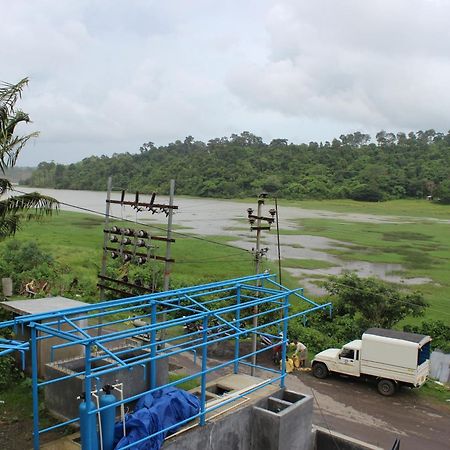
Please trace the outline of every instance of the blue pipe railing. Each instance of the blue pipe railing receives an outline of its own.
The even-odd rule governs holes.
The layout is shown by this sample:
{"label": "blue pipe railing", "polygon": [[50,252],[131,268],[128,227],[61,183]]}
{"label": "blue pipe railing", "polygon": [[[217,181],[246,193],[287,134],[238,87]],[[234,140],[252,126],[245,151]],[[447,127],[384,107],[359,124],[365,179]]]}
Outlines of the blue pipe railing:
{"label": "blue pipe railing", "polygon": [[[206,385],[207,375],[230,366],[238,374],[240,365],[253,366],[248,361],[253,356],[282,345],[281,370],[254,365],[259,370],[264,370],[273,375],[263,385],[278,382],[284,387],[287,333],[289,320],[329,307],[331,314],[331,303],[320,305],[304,297],[302,289],[289,289],[279,284],[268,274],[261,274],[170,291],[104,302],[52,313],[23,316],[0,324],[0,328],[9,327],[31,327],[31,334],[34,449],[39,449],[39,436],[43,433],[74,423],[79,419],[75,418],[39,430],[38,390],[44,386],[83,376],[86,391],[91,392],[93,387],[98,385],[103,376],[139,366],[150,366],[149,389],[145,392],[125,398],[105,407],[95,407],[87,401],[87,416],[101,412],[106,408],[119,406],[136,400],[143,395],[161,389],[156,384],[156,365],[159,360],[179,355],[186,352],[193,352],[195,365],[197,352],[201,352],[201,366],[196,372],[164,385],[175,386],[190,380],[200,379],[200,397],[201,409],[200,414],[174,425],[178,426],[198,418],[202,426],[206,421],[206,415],[213,410],[242,397],[241,395],[225,400],[216,406],[208,408],[206,402]],[[38,366],[37,342],[57,337],[65,342],[51,346],[52,351],[75,345],[82,345],[85,349],[84,370],[39,382],[37,374]],[[228,340],[234,343],[233,359],[208,368],[208,349],[211,345],[222,344]],[[148,355],[128,356],[135,348],[115,350],[105,346],[116,341],[137,337],[141,335],[149,336],[149,342],[136,348],[149,349]],[[255,333],[272,339],[272,344],[242,356],[240,350],[241,340]],[[114,326],[137,318],[150,320],[145,325],[129,329],[113,331],[108,329],[98,337],[88,333],[92,330]],[[157,333],[176,327],[185,327],[192,323],[201,323],[203,328],[157,341]],[[24,353],[28,347],[28,342],[10,341],[0,343],[0,355],[18,350]],[[294,314],[289,314],[290,298],[314,306]],[[170,317],[164,323],[157,320],[163,314],[177,313],[181,311],[188,313],[187,317]],[[283,335],[281,340],[273,333],[273,328],[281,326]],[[169,427],[143,439],[142,442],[172,429]],[[109,360],[108,364],[97,367],[93,364],[99,360]],[[261,318],[257,327],[251,325],[253,317]],[[101,318],[104,323],[92,325],[92,320]],[[134,317],[119,317],[130,312]],[[244,322],[250,324],[250,328],[242,328]],[[253,312],[253,306],[258,306],[258,313]],[[95,348],[100,349],[102,353],[94,352]],[[271,305],[264,311],[263,305]],[[214,317],[215,323],[209,323]],[[85,430],[88,436],[90,430]],[[135,443],[126,448],[139,444]]]}

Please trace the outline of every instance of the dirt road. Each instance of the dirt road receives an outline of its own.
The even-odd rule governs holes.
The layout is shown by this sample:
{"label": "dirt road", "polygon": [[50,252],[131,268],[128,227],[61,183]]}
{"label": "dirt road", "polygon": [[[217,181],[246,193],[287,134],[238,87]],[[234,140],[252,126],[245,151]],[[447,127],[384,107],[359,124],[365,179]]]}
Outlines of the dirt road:
{"label": "dirt road", "polygon": [[384,397],[378,394],[375,385],[351,379],[333,376],[323,380],[316,379],[309,373],[303,372],[297,375],[287,375],[287,386],[294,389],[313,394],[315,398],[315,410],[313,422],[317,425],[337,431],[386,449],[390,450],[396,437],[401,438],[401,450],[450,450],[450,406],[419,396],[407,389],[403,390],[393,397]]}

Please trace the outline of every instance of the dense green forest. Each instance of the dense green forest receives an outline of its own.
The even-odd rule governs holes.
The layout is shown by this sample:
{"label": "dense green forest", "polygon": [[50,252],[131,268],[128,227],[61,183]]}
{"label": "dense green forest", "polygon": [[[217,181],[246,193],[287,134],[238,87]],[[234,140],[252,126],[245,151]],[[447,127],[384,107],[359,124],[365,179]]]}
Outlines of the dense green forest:
{"label": "dense green forest", "polygon": [[369,135],[356,132],[325,143],[293,144],[284,139],[274,139],[268,145],[259,137],[248,132],[210,140],[206,143],[196,140],[191,136],[158,148],[151,142],[143,144],[137,154],[124,153],[111,156],[92,156],[74,164],[66,165],[42,162],[27,183],[32,186],[71,189],[105,190],[107,175],[114,176],[114,185],[128,190],[167,192],[170,178],[176,178],[178,194],[213,197],[248,197],[265,190],[282,198],[299,199],[351,198],[356,200],[375,201],[399,198],[421,198],[430,195],[450,203],[450,131],[446,134],[428,130],[408,133],[398,133],[378,132],[374,142]]}

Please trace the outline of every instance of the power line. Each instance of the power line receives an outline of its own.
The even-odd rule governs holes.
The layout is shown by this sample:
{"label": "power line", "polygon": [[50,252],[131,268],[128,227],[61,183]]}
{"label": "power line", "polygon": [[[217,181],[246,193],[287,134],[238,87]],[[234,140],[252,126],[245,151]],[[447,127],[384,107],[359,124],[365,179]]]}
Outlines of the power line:
{"label": "power line", "polygon": [[[172,230],[172,233],[188,238],[194,239],[225,247],[231,248],[235,250],[239,250],[240,252],[251,253],[251,251],[244,249],[225,243],[216,241],[191,234],[181,232]],[[109,217],[114,219],[119,220],[124,222],[136,224],[145,227],[153,228],[162,231],[167,232],[166,228],[151,224],[137,221],[120,217],[113,215],[109,215]],[[94,214],[99,215],[104,217],[106,213],[95,210],[64,202],[60,201],[59,200],[59,204],[76,209]],[[26,194],[28,193],[15,189],[11,189],[20,194]]]}
{"label": "power line", "polygon": [[[185,237],[229,248],[243,252],[253,254],[252,251],[221,242],[216,241],[198,236],[173,230],[172,233]],[[153,228],[162,231],[167,232],[166,228],[151,224],[132,220],[121,217],[110,215],[111,218],[125,222],[139,225],[146,227]],[[76,209],[105,217],[105,213],[95,210],[60,201],[59,204]],[[438,312],[438,313],[450,316],[450,313],[444,311],[430,306],[428,306],[427,309]],[[416,306],[424,306],[413,302],[409,302],[405,300],[401,300],[402,302]],[[14,188],[11,190],[20,194],[27,194],[27,192],[21,191]],[[348,287],[347,285],[340,283],[334,283],[339,286]],[[353,289],[364,292],[361,288],[353,287]],[[185,263],[192,261],[178,261]],[[200,261],[199,260],[193,261],[192,262]],[[211,260],[216,258],[212,257]]]}

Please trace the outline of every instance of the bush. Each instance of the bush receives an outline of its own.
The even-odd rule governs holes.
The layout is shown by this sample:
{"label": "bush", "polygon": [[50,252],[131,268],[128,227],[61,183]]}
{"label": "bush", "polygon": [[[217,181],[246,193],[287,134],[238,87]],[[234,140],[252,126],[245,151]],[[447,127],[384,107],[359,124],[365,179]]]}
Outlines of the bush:
{"label": "bush", "polygon": [[18,291],[23,284],[33,280],[39,281],[43,283],[52,281],[58,278],[59,268],[52,257],[41,249],[35,242],[29,241],[22,242],[17,240],[10,240],[3,248],[0,255],[0,277],[12,277],[14,281],[15,290]]}
{"label": "bush", "polygon": [[432,340],[432,349],[438,349],[445,353],[450,353],[450,327],[443,322],[438,320],[431,320],[422,323],[418,326],[409,325],[405,325],[403,328],[404,331],[417,333],[431,336]]}
{"label": "bush", "polygon": [[18,380],[21,376],[20,370],[16,366],[16,362],[12,356],[7,355],[7,356],[0,357],[0,392],[5,390],[9,388],[11,384]]}
{"label": "bush", "polygon": [[301,320],[298,319],[289,321],[289,326],[288,337],[290,341],[297,339],[307,346],[310,356],[331,347],[335,347],[339,346],[336,340],[328,336],[315,328],[312,328],[308,326],[304,326]]}

